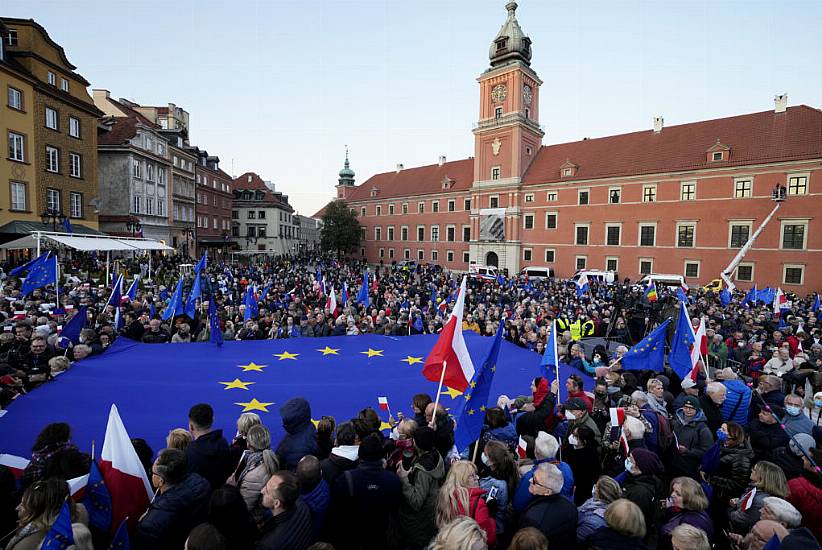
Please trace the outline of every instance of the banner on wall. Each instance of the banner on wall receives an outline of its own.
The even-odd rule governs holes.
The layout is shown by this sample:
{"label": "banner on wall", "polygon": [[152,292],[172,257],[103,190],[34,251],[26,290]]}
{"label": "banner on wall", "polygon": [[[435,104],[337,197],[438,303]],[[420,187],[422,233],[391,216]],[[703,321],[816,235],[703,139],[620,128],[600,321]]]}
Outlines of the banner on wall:
{"label": "banner on wall", "polygon": [[490,208],[486,209],[480,209],[480,240],[487,241],[496,241],[500,242],[505,241],[505,208]]}

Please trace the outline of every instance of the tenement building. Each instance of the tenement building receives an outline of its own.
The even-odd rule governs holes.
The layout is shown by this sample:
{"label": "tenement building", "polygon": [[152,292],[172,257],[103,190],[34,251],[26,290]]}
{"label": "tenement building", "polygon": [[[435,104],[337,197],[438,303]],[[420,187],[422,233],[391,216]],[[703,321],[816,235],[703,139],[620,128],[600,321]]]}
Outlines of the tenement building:
{"label": "tenement building", "polygon": [[365,230],[361,253],[372,263],[409,259],[436,263],[453,270],[467,270],[470,263],[495,265],[513,274],[528,265],[551,265],[558,277],[568,277],[581,268],[613,270],[634,280],[647,273],[682,274],[691,286],[717,278],[773,209],[772,192],[776,186],[785,186],[787,198],[733,274],[740,287],[774,285],[801,293],[822,289],[822,272],[813,268],[822,258],[822,167],[822,111],[805,105],[787,107],[787,95],[778,95],[771,110],[666,127],[661,116],[653,120],[653,128],[625,134],[545,146],[539,117],[541,79],[531,65],[531,42],[516,21],[516,2],[509,2],[506,21],[490,45],[488,69],[479,76],[479,119],[474,128],[474,157],[448,162],[442,156],[436,164],[376,174],[360,185],[341,175],[336,195],[355,210]]}
{"label": "tenement building", "polygon": [[211,155],[205,150],[194,147],[193,151],[197,158],[196,170],[196,234],[198,255],[207,249],[213,258],[217,252],[224,254],[236,245],[236,240],[231,237],[232,190],[233,182],[232,178],[219,167],[220,159],[215,155]]}
{"label": "tenement building", "polygon": [[293,218],[294,211],[288,201],[288,196],[276,191],[273,183],[264,181],[260,176],[252,172],[247,172],[234,180],[233,186],[232,235],[243,252],[280,255],[297,253],[300,245],[297,235],[297,226]]}

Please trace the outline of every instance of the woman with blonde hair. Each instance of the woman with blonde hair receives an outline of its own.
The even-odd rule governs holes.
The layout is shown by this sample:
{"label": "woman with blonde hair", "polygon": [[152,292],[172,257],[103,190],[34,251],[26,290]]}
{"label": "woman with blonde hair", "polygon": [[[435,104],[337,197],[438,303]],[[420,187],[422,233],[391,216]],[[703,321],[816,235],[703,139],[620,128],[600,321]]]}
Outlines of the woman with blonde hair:
{"label": "woman with blonde hair", "polygon": [[272,475],[279,470],[279,464],[275,455],[271,450],[271,438],[269,430],[264,426],[260,424],[251,427],[246,437],[248,448],[233,475],[227,480],[227,484],[234,485],[238,487],[247,507],[257,524],[264,519],[265,510],[262,504],[262,498],[261,491]]}
{"label": "woman with blonde hair", "polygon": [[180,428],[169,430],[166,440],[167,444],[167,448],[185,450],[192,441],[194,439],[188,430]]}
{"label": "woman with blonde hair", "polygon": [[681,524],[674,529],[672,533],[671,546],[673,550],[711,550],[711,545],[705,532],[689,524]]}
{"label": "woman with blonde hair", "polygon": [[240,451],[245,451],[247,448],[246,438],[249,431],[253,426],[262,424],[261,418],[258,414],[251,412],[241,413],[236,422],[237,431],[231,444],[231,447]]}
{"label": "woman with blonde hair", "polygon": [[705,532],[710,541],[714,534],[713,524],[707,512],[709,502],[700,484],[692,478],[686,477],[678,477],[671,480],[671,496],[667,501],[667,519],[662,528],[658,549],[668,549],[672,547],[671,537],[675,528],[684,524],[691,525]]}
{"label": "woman with blonde hair", "polygon": [[618,499],[609,505],[606,510],[604,516],[607,526],[594,532],[588,540],[590,550],[647,550],[647,546],[643,542],[646,532],[645,518],[641,509],[628,499]]}
{"label": "woman with blonde hair", "polygon": [[429,547],[429,550],[486,550],[490,547],[487,542],[486,535],[487,531],[483,530],[476,521],[468,517],[462,516],[458,516],[448,523],[443,525]]}
{"label": "woman with blonde hair", "polygon": [[452,465],[439,491],[436,514],[436,524],[441,529],[454,519],[460,516],[467,516],[475,520],[486,533],[486,539],[492,547],[496,542],[496,522],[490,515],[486,504],[483,498],[485,491],[479,487],[479,479],[475,465],[468,461],[461,460]]}
{"label": "woman with blonde hair", "polygon": [[585,501],[578,509],[578,515],[576,536],[578,545],[583,547],[588,539],[596,530],[607,526],[604,516],[607,507],[622,496],[622,489],[615,479],[608,476],[600,476],[592,490],[591,498]]}
{"label": "woman with blonde hair", "polygon": [[59,514],[64,503],[68,502],[72,523],[88,524],[88,514],[83,504],[73,504],[69,498],[69,487],[67,481],[53,477],[48,479],[35,482],[26,489],[18,506],[18,528],[9,542],[6,546],[6,550],[34,550],[39,548]]}
{"label": "woman with blonde hair", "polygon": [[728,514],[731,530],[735,533],[744,535],[748,533],[756,522],[759,521],[764,499],[770,496],[775,496],[785,499],[789,493],[787,481],[784,471],[775,464],[767,461],[758,461],[750,473],[750,483],[745,493],[739,498],[735,498],[730,501],[731,509]]}

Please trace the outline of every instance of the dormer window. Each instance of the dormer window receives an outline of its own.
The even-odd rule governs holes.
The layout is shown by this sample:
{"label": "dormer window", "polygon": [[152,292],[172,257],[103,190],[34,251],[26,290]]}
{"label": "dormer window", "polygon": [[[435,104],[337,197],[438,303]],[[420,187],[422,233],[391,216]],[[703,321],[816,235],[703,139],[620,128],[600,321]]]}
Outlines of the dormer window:
{"label": "dormer window", "polygon": [[706,151],[707,158],[707,162],[720,162],[729,160],[730,147],[724,144],[717,137],[716,143]]}
{"label": "dormer window", "polygon": [[447,190],[452,188],[455,182],[456,181],[452,179],[447,176],[445,176],[441,182],[443,190]]}
{"label": "dormer window", "polygon": [[721,152],[714,152],[713,155],[712,160],[715,161],[719,161],[723,160],[723,153]]}
{"label": "dormer window", "polygon": [[561,177],[573,177],[577,175],[578,166],[571,162],[571,161],[567,159],[560,167],[560,171]]}
{"label": "dormer window", "polygon": [[378,194],[378,188],[375,187],[371,189],[370,193],[370,197],[376,197]]}
{"label": "dormer window", "polygon": [[508,37],[504,37],[496,41],[497,51],[499,52],[507,48],[507,43]]}
{"label": "dormer window", "polygon": [[563,171],[563,176],[567,177],[572,175],[572,169],[570,168],[565,168]]}

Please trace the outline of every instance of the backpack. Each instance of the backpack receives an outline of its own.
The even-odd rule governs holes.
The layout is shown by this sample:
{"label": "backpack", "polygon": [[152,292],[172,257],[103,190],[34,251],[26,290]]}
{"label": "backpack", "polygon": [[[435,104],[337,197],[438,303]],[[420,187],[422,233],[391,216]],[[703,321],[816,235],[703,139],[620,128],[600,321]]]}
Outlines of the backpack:
{"label": "backpack", "polygon": [[666,451],[671,447],[674,441],[674,436],[670,421],[666,416],[657,412],[658,427],[657,442],[661,450]]}

